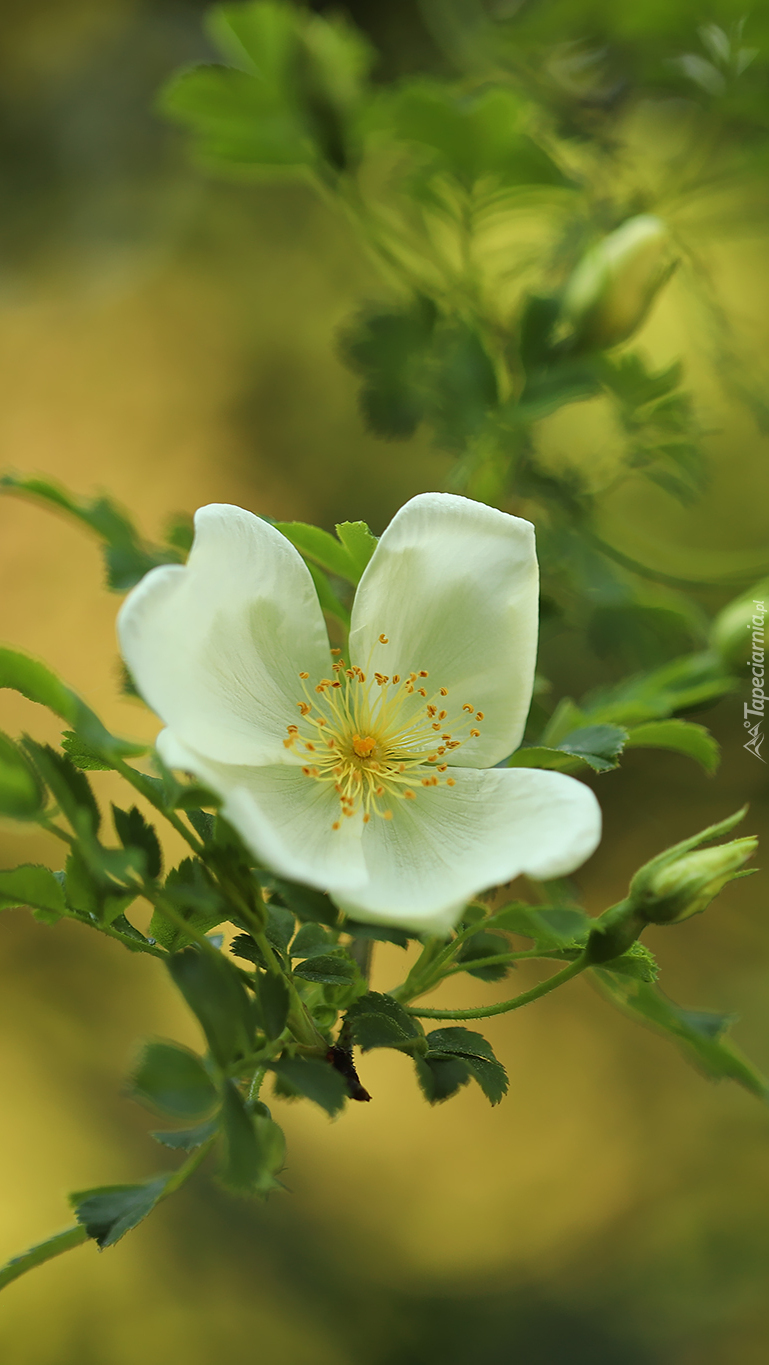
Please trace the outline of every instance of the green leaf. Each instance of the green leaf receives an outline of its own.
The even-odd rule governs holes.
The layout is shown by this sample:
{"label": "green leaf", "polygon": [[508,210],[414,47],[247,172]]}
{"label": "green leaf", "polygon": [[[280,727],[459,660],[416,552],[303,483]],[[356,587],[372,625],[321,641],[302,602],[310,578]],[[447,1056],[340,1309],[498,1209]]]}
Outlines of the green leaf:
{"label": "green leaf", "polygon": [[283,1057],[269,1065],[280,1081],[282,1090],[309,1098],[333,1116],[343,1108],[347,1097],[347,1087],[344,1077],[327,1062],[301,1057]]}
{"label": "green leaf", "polygon": [[355,1042],[365,1051],[378,1047],[410,1048],[422,1041],[424,1036],[422,1026],[391,996],[375,992],[368,992],[352,1004],[346,1012],[345,1021]]}
{"label": "green leaf", "polygon": [[669,749],[683,754],[696,760],[710,774],[715,773],[720,761],[720,745],[704,726],[678,719],[670,719],[642,724],[630,730],[626,744],[628,748],[645,747]]}
{"label": "green leaf", "polygon": [[729,1015],[688,1010],[676,1005],[651,984],[620,979],[604,969],[593,969],[593,975],[605,997],[627,1015],[676,1041],[691,1062],[712,1079],[732,1079],[763,1100],[769,1100],[769,1082],[724,1035],[733,1019]]}
{"label": "green leaf", "polygon": [[113,591],[124,592],[131,588],[152,568],[162,563],[179,562],[180,557],[176,549],[148,546],[140,537],[129,517],[115,502],[103,496],[91,501],[76,499],[61,487],[47,480],[36,478],[24,479],[8,474],[0,478],[0,490],[25,497],[67,514],[97,534],[103,542],[108,585]]}
{"label": "green leaf", "polygon": [[437,313],[433,302],[420,296],[410,306],[395,310],[364,310],[343,330],[339,349],[344,363],[364,380],[359,402],[366,422],[374,432],[388,439],[401,439],[412,435],[426,414],[430,398],[430,364]]}
{"label": "green leaf", "polygon": [[249,1053],[253,1039],[255,1021],[249,999],[233,965],[223,956],[212,951],[185,948],[168,959],[168,969],[175,983],[200,1023],[213,1056],[220,1066],[225,1068],[240,1057]]}
{"label": "green leaf", "polygon": [[296,930],[295,918],[291,910],[271,902],[268,908],[265,932],[270,943],[281,955],[285,954]]}
{"label": "green leaf", "polygon": [[580,726],[570,731],[556,747],[534,746],[522,748],[512,755],[508,762],[508,766],[545,768],[569,773],[578,771],[586,765],[596,772],[608,771],[617,767],[617,761],[626,741],[627,730],[615,725],[604,724],[598,725]]}
{"label": "green leaf", "polygon": [[105,1186],[70,1194],[68,1199],[77,1220],[101,1249],[113,1245],[127,1232],[133,1228],[149,1214],[161,1197],[170,1178],[168,1174],[140,1184]]}
{"label": "green leaf", "polygon": [[0,815],[20,820],[34,820],[41,812],[45,803],[45,791],[34,768],[18,746],[0,730]]}
{"label": "green leaf", "polygon": [[13,869],[0,871],[0,909],[28,907],[36,919],[43,923],[53,924],[68,912],[61,881],[46,866],[27,864]]}
{"label": "green leaf", "polygon": [[275,903],[288,909],[295,916],[301,920],[322,923],[333,927],[339,922],[339,912],[329,897],[323,892],[264,873],[260,871],[258,875],[260,884],[272,893],[271,905]]}
{"label": "green leaf", "polygon": [[310,561],[307,566],[314,582],[320,605],[323,612],[337,620],[348,630],[350,622],[350,611],[340,600],[331,587],[327,576],[319,566]]}
{"label": "green leaf", "polygon": [[471,1073],[467,1062],[457,1056],[428,1056],[416,1055],[414,1058],[419,1084],[426,1099],[432,1104],[440,1103],[451,1097],[463,1086],[469,1083]]}
{"label": "green leaf", "polygon": [[584,945],[594,921],[579,909],[568,907],[534,907],[521,903],[514,903],[493,915],[494,925],[513,933],[533,940],[537,947],[546,952],[568,949],[576,950]]}
{"label": "green leaf", "polygon": [[111,771],[114,765],[100,758],[94,750],[72,731],[64,731],[62,735],[62,748],[77,768],[88,771]]}
{"label": "green leaf", "polygon": [[87,777],[67,756],[48,745],[41,745],[26,737],[24,747],[33,759],[37,768],[53,795],[58,805],[76,833],[95,835],[99,830],[101,819],[99,808]]}
{"label": "green leaf", "polygon": [[135,805],[127,812],[112,803],[112,812],[116,831],[121,842],[125,848],[138,848],[145,854],[147,875],[153,879],[161,876],[162,866],[162,855],[158,838],[154,827],[149,824]]}
{"label": "green leaf", "polygon": [[273,973],[268,972],[258,976],[258,998],[263,1025],[267,1037],[272,1040],[278,1039],[286,1026],[290,1005],[290,997],[288,987],[284,978]]}
{"label": "green leaf", "polygon": [[335,526],[337,536],[348,553],[357,571],[358,580],[367,566],[376,548],[378,541],[364,521],[344,522]]}
{"label": "green leaf", "polygon": [[329,533],[317,527],[299,522],[278,522],[272,523],[295,547],[304,557],[314,560],[324,569],[356,585],[359,575],[355,562],[347,549]]}
{"label": "green leaf", "polygon": [[271,0],[254,0],[250,3],[218,5],[209,11],[206,17],[206,27],[211,38],[229,63],[259,79],[265,87],[280,90],[290,72],[291,65],[295,58],[296,12],[291,6]]}
{"label": "green leaf", "polygon": [[[192,929],[204,934],[225,920],[229,909],[221,894],[211,881],[207,870],[199,860],[188,857],[167,875],[163,894]],[[174,952],[189,942],[191,937],[158,906],[154,911],[150,927],[150,936],[170,952]]]}
{"label": "green leaf", "polygon": [[603,969],[613,974],[634,978],[653,985],[659,974],[659,968],[655,958],[648,948],[636,940],[624,954],[611,960]]}
{"label": "green leaf", "polygon": [[195,135],[197,156],[206,164],[228,168],[305,168],[317,160],[317,153],[299,110],[288,101],[287,94],[270,87],[247,72],[212,65],[199,67],[183,72],[171,80],[162,91],[159,102],[161,112],[190,128]]}
{"label": "green leaf", "polygon": [[217,1092],[199,1056],[186,1047],[172,1042],[157,1040],[146,1043],[129,1081],[129,1089],[134,1098],[160,1114],[183,1120],[198,1120],[211,1113],[218,1100]]}
{"label": "green leaf", "polygon": [[0,646],[0,688],[12,688],[32,701],[45,706],[67,722],[79,737],[101,754],[121,756],[144,754],[148,746],[134,744],[117,738],[109,733],[87,705],[57,678],[55,674],[42,663],[18,651]]}
{"label": "green leaf", "polygon": [[291,945],[291,957],[308,958],[325,953],[336,946],[334,938],[323,926],[317,923],[310,922],[302,925],[299,929]]}
{"label": "green leaf", "polygon": [[354,980],[357,972],[356,964],[350,959],[343,949],[339,948],[332,953],[313,956],[293,967],[293,975],[310,982],[334,985],[345,985]]}
{"label": "green leaf", "polygon": [[482,980],[495,981],[503,979],[510,969],[510,964],[503,963],[478,967],[473,967],[473,961],[488,958],[494,955],[509,952],[510,946],[507,940],[503,935],[491,932],[480,931],[466,940],[456,957],[456,962],[461,964],[468,973]]}
{"label": "green leaf", "polygon": [[436,1029],[426,1036],[428,1048],[426,1060],[439,1060],[446,1057],[460,1057],[482,1089],[492,1105],[498,1104],[507,1092],[508,1082],[506,1070],[497,1059],[490,1044],[483,1036],[463,1027],[448,1027]]}
{"label": "green leaf", "polygon": [[392,943],[404,949],[408,947],[410,937],[406,931],[387,926],[361,923],[346,919],[343,927],[346,934],[355,939],[364,939]]}
{"label": "green leaf", "polygon": [[637,675],[614,686],[591,693],[582,702],[584,711],[594,723],[608,722],[628,726],[635,726],[647,721],[665,718],[676,712],[708,706],[734,688],[734,681],[726,671],[716,654],[709,651],[683,657],[650,672]]}
{"label": "green leaf", "polygon": [[269,1116],[264,1106],[260,1108],[266,1112],[249,1113],[238,1089],[231,1080],[226,1080],[223,1087],[222,1124],[225,1140],[225,1159],[220,1174],[221,1181],[233,1191],[244,1194],[256,1194],[266,1197],[270,1192],[283,1188],[276,1178],[285,1161],[285,1140],[282,1130]]}
{"label": "green leaf", "polygon": [[163,1145],[173,1150],[191,1151],[201,1146],[217,1133],[220,1125],[220,1114],[217,1115],[190,1129],[178,1130],[158,1130],[150,1132],[150,1136]]}

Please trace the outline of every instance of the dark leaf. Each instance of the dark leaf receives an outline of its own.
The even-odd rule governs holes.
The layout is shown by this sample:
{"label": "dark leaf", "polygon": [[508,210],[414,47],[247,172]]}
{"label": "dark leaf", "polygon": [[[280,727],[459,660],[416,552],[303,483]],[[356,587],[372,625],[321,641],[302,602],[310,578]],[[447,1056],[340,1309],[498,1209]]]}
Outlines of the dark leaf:
{"label": "dark leaf", "polygon": [[45,706],[67,722],[78,736],[97,751],[108,757],[113,753],[121,756],[146,753],[146,746],[133,744],[119,739],[109,733],[88,706],[57,678],[45,665],[20,652],[0,647],[0,688],[12,688],[32,701]]}
{"label": "dark leaf", "polygon": [[456,961],[462,965],[468,973],[482,980],[495,981],[503,979],[509,970],[510,964],[499,964],[474,967],[472,961],[488,958],[496,954],[503,954],[510,951],[510,945],[503,935],[485,931],[480,931],[465,941],[457,955]]}
{"label": "dark leaf", "polygon": [[354,980],[357,970],[356,964],[347,956],[343,949],[338,949],[333,953],[313,956],[293,967],[293,974],[307,981],[332,985],[345,985]]}
{"label": "dark leaf", "polygon": [[68,1198],[78,1223],[85,1227],[88,1234],[103,1249],[116,1243],[123,1235],[134,1227],[150,1213],[162,1195],[170,1176],[164,1175],[141,1184],[106,1186],[71,1194]]}
{"label": "dark leaf", "polygon": [[150,1136],[163,1145],[171,1149],[189,1151],[196,1149],[209,1140],[218,1131],[221,1116],[217,1115],[190,1129],[180,1130],[159,1130],[151,1132]]}
{"label": "dark leaf", "polygon": [[35,819],[41,812],[45,803],[45,793],[44,788],[32,763],[16,744],[0,730],[0,815],[20,820]]}
{"label": "dark leaf", "polygon": [[428,1101],[433,1104],[442,1102],[456,1093],[463,1086],[469,1082],[471,1073],[467,1061],[457,1056],[428,1056],[416,1055],[414,1059],[420,1088]]}
{"label": "dark leaf", "polygon": [[421,1042],[424,1036],[421,1024],[390,996],[376,992],[368,992],[348,1008],[345,1018],[345,1025],[349,1030],[354,1041],[365,1051],[377,1047],[410,1047]]}
{"label": "dark leaf", "polygon": [[200,1058],[190,1050],[176,1043],[157,1040],[146,1044],[129,1081],[129,1088],[134,1098],[163,1115],[182,1120],[200,1119],[211,1112],[217,1102],[217,1092]]}
{"label": "dark leaf", "polygon": [[282,1083],[282,1091],[309,1098],[333,1116],[343,1108],[348,1093],[345,1079],[326,1061],[319,1061],[302,1057],[284,1057],[270,1064],[271,1068]]}
{"label": "dark leaf", "polygon": [[223,1068],[250,1051],[254,1030],[254,1018],[250,1001],[233,965],[220,954],[193,948],[186,948],[167,959],[169,972],[202,1027],[213,1057]]}
{"label": "dark leaf", "polygon": [[276,1177],[285,1162],[285,1138],[279,1126],[262,1113],[250,1114],[237,1087],[230,1079],[224,1082],[221,1120],[225,1139],[225,1159],[221,1174],[222,1183],[238,1193],[266,1195],[282,1187]]}
{"label": "dark leaf", "polygon": [[258,997],[264,1030],[268,1038],[272,1040],[278,1039],[286,1026],[290,1005],[290,998],[287,984],[283,977],[266,971],[258,976]]}
{"label": "dark leaf", "polygon": [[117,807],[112,803],[112,809],[115,828],[121,842],[125,848],[140,848],[145,855],[147,875],[152,879],[160,877],[162,869],[162,855],[156,831],[144,818],[138,808],[134,806],[127,812]]}

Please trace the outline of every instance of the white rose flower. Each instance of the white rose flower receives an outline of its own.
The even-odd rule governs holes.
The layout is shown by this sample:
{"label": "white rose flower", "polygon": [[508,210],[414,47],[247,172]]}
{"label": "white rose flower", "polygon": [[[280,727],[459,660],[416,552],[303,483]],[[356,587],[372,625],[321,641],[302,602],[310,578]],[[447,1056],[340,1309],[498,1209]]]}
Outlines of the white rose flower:
{"label": "white rose flower", "polygon": [[600,809],[591,789],[561,773],[524,768],[494,768],[519,745],[530,704],[537,642],[538,576],[532,524],[459,496],[424,493],[407,502],[384,532],[356,590],[347,654],[332,652],[311,574],[293,545],[271,525],[239,507],[213,504],[197,511],[195,540],[187,565],[154,568],[129,595],[117,620],[122,653],[143,698],[165,723],[156,744],[166,765],[189,772],[221,798],[224,815],[259,861],[278,874],[326,891],[356,919],[439,933],[450,928],[471,896],[523,873],[542,879],[569,874],[593,852],[600,838]]}

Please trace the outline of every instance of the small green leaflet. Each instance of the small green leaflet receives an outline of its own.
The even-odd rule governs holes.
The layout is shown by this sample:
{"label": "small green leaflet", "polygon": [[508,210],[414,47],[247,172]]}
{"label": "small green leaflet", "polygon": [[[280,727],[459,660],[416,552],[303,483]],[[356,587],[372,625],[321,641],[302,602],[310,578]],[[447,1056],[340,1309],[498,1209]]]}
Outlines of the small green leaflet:
{"label": "small green leaflet", "polygon": [[161,1197],[170,1178],[169,1173],[140,1184],[105,1186],[71,1194],[68,1198],[77,1220],[101,1249],[115,1244],[124,1234],[132,1229],[148,1215]]}
{"label": "small green leaflet", "polygon": [[129,1081],[129,1089],[134,1098],[162,1115],[181,1120],[198,1120],[211,1113],[218,1100],[217,1092],[200,1057],[189,1049],[173,1042],[157,1040],[146,1044]]}
{"label": "small green leaflet", "polygon": [[281,1083],[280,1093],[284,1095],[302,1095],[313,1101],[333,1116],[343,1108],[347,1097],[347,1086],[343,1076],[327,1062],[301,1057],[283,1057],[269,1065]]}
{"label": "small green leaflet", "polygon": [[56,922],[68,913],[61,881],[45,866],[28,864],[9,870],[0,870],[0,909],[27,907],[31,910],[35,918],[44,923],[51,924]]}

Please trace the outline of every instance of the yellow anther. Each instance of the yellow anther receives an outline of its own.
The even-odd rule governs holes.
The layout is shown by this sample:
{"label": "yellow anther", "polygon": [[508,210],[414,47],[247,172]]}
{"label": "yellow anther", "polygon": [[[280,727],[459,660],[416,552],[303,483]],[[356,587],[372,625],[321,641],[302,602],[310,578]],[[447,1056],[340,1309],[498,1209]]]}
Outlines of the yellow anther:
{"label": "yellow anther", "polygon": [[299,675],[300,679],[304,679],[305,680],[309,678],[309,673],[307,672],[300,672]]}
{"label": "yellow anther", "polygon": [[363,823],[368,823],[370,820],[370,815],[367,811],[363,816]]}
{"label": "yellow anther", "polygon": [[419,675],[419,676],[423,678],[427,678],[429,676],[429,672],[426,670],[420,670]]}
{"label": "yellow anther", "polygon": [[480,722],[484,720],[484,714],[481,710],[476,713],[476,720]]}
{"label": "yellow anther", "polygon": [[393,814],[392,810],[388,809],[382,812],[383,819],[390,820],[393,818]]}
{"label": "yellow anther", "polygon": [[440,690],[440,695],[442,696],[446,696],[448,695],[448,691],[449,690],[444,687],[443,686]]}
{"label": "yellow anther", "polygon": [[339,830],[341,826],[339,821],[336,821],[332,823],[332,829],[335,830]]}
{"label": "yellow anther", "polygon": [[405,789],[403,793],[404,798],[412,800],[416,798],[415,792],[410,789]]}
{"label": "yellow anther", "polygon": [[400,675],[395,674],[394,676],[393,674],[392,681],[395,686],[396,685],[400,683]]}
{"label": "yellow anther", "polygon": [[467,712],[472,714],[474,711],[474,707],[468,704],[464,704],[462,708],[463,711]]}
{"label": "yellow anther", "polygon": [[389,639],[383,633],[379,635],[379,642],[384,645],[389,643]]}
{"label": "yellow anther", "polygon": [[445,720],[447,716],[447,710],[441,710],[438,715],[438,719],[441,721]]}
{"label": "yellow anther", "polygon": [[447,781],[446,782],[447,786],[452,787],[455,785],[455,780],[450,777],[445,780]]}
{"label": "yellow anther", "polygon": [[481,732],[477,729],[471,729],[469,733],[471,737],[479,737]]}
{"label": "yellow anther", "polygon": [[333,655],[337,655],[337,656],[341,654],[341,650],[338,648],[331,648],[330,653]]}

